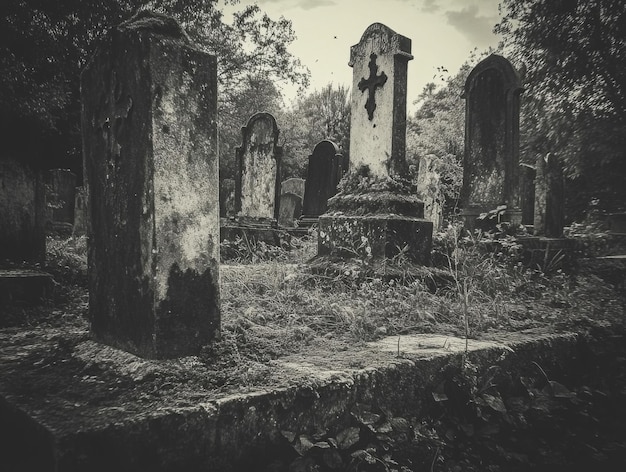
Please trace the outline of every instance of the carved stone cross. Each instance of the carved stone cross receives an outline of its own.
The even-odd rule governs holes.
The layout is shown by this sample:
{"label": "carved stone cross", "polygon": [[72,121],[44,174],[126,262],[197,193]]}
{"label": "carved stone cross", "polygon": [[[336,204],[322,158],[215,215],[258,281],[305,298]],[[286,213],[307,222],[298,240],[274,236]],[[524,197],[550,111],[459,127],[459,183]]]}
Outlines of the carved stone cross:
{"label": "carved stone cross", "polygon": [[373,119],[373,114],[376,108],[375,97],[375,91],[376,87],[381,87],[387,82],[387,75],[383,72],[379,75],[377,75],[378,69],[376,62],[377,55],[373,52],[370,56],[369,68],[370,74],[368,79],[362,78],[358,84],[358,88],[363,92],[367,89],[369,94],[365,107],[368,113],[368,117],[370,121]]}

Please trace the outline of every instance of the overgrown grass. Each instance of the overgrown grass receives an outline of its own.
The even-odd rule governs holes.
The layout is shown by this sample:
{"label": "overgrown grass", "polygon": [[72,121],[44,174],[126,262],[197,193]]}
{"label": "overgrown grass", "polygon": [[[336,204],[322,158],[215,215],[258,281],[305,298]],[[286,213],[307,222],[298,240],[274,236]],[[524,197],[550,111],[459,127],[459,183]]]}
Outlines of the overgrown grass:
{"label": "overgrown grass", "polygon": [[[341,350],[386,336],[430,332],[476,338],[495,330],[513,331],[531,328],[563,329],[587,323],[604,323],[624,316],[623,293],[592,274],[559,270],[549,273],[524,267],[518,245],[510,238],[495,239],[491,236],[471,237],[453,227],[435,236],[432,267],[415,267],[400,259],[380,266],[374,260],[358,259],[343,261],[339,271],[313,271],[307,262],[316,252],[316,237],[293,239],[290,247],[268,249],[259,244],[245,246],[254,253],[241,254],[221,265],[222,338],[211,350],[229,359],[233,365],[260,363],[286,355],[311,350]],[[73,238],[49,238],[47,268],[61,285],[75,287],[69,294],[82,300],[82,316],[86,310],[86,237]]]}

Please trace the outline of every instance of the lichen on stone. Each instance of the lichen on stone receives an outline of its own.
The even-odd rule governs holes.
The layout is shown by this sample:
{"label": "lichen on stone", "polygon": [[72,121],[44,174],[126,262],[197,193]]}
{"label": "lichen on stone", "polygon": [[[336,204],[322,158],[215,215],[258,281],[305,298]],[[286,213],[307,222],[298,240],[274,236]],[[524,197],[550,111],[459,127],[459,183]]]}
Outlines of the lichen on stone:
{"label": "lichen on stone", "polygon": [[345,175],[339,183],[338,188],[339,192],[343,194],[361,194],[383,192],[389,192],[397,194],[415,194],[412,183],[407,179],[398,175],[391,174],[383,178],[372,175],[368,166],[364,165],[359,168]]}

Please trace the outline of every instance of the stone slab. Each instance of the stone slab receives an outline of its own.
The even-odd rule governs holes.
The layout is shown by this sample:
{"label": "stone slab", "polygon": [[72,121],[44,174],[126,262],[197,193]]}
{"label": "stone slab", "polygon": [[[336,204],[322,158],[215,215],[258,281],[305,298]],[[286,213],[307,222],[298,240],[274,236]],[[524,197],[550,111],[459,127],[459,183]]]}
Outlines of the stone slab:
{"label": "stone slab", "polygon": [[[467,345],[467,357],[480,376],[497,365],[513,375],[524,375],[538,363],[547,372],[579,374],[582,358],[591,352],[583,335],[567,333],[557,335],[531,332],[496,335],[490,340],[465,340],[452,336],[410,335],[386,338],[366,345],[357,353],[333,352],[304,358],[296,355],[273,361],[269,376],[289,374],[283,384],[273,388],[258,388],[245,393],[208,391],[198,384],[186,385],[175,381],[202,366],[195,357],[166,361],[147,360],[90,341],[84,331],[68,332],[41,329],[22,333],[0,331],[0,441],[7,449],[2,464],[13,470],[95,471],[176,470],[198,471],[213,470],[257,470],[277,458],[287,444],[280,431],[296,431],[304,434],[331,428],[343,428],[349,421],[349,412],[358,404],[375,404],[399,416],[424,416],[432,405],[432,393],[442,381],[446,367],[460,362]],[[601,341],[623,347],[623,335]],[[41,351],[54,354],[55,363],[42,362]],[[123,395],[115,395],[119,385],[134,385]]]}

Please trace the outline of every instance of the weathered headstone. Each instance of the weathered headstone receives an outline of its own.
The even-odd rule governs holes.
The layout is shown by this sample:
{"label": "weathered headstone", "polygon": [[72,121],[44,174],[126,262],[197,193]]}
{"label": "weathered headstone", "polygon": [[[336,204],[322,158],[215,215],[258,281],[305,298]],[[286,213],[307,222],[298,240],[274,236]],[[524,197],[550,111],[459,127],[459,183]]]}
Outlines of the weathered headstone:
{"label": "weathered headstone", "polygon": [[235,180],[226,178],[220,181],[220,217],[227,217],[234,216],[234,208]]}
{"label": "weathered headstone", "polygon": [[279,131],[274,117],[268,113],[257,113],[250,118],[247,125],[242,128],[242,145],[236,149],[238,169],[235,190],[235,201],[237,217],[245,221],[275,223],[279,217],[280,175],[280,164],[282,156],[282,147],[278,146]]}
{"label": "weathered headstone", "polygon": [[319,217],[318,256],[371,257],[385,260],[401,253],[415,263],[429,263],[433,224],[423,219],[423,203],[415,196],[415,190],[408,179],[408,170],[405,157],[406,121],[407,62],[411,59],[411,41],[378,22],[367,27],[358,44],[352,47],[349,65],[353,67],[353,83],[351,101],[350,168],[342,183],[341,192],[329,200],[327,213]]}
{"label": "weathered headstone", "polygon": [[544,236],[550,238],[560,238],[563,236],[564,216],[564,178],[562,168],[557,158],[549,153],[545,156],[538,156],[536,163],[535,196],[534,227],[534,234],[538,236]]}
{"label": "weathered headstone", "polygon": [[16,159],[4,158],[0,162],[0,263],[6,260],[18,263],[23,262],[40,263],[45,261],[45,192],[44,180],[41,171]]}
{"label": "weathered headstone", "polygon": [[492,54],[475,66],[466,80],[463,97],[466,101],[465,143],[463,182],[460,198],[463,217],[469,229],[473,228],[476,217],[501,205],[507,205],[504,220],[517,224],[521,223],[519,176],[519,117],[521,85],[519,75],[508,60],[501,56]]}
{"label": "weathered headstone", "polygon": [[88,192],[85,186],[76,187],[75,194],[74,215],[73,236],[79,236],[85,235],[88,233],[89,215],[88,196]]}
{"label": "weathered headstone", "polygon": [[302,199],[299,195],[287,192],[288,193],[282,193],[280,197],[280,209],[279,222],[280,226],[291,228],[295,226],[295,221],[302,215]]}
{"label": "weathered headstone", "polygon": [[95,339],[145,357],[164,358],[198,353],[201,347],[217,337],[220,327],[219,290],[219,194],[217,140],[217,97],[216,58],[196,48],[173,18],[142,11],[130,20],[112,29],[104,38],[100,49],[88,63],[81,76],[83,146],[90,197],[89,279],[91,331]]}
{"label": "weathered headstone", "polygon": [[53,169],[48,172],[46,199],[46,203],[50,214],[50,220],[53,222],[74,224],[74,200],[76,192],[76,175],[70,169]]}
{"label": "weathered headstone", "polygon": [[398,34],[383,24],[375,23],[368,27],[362,36],[360,42],[351,48],[349,65],[353,68],[353,77],[351,101],[350,158],[350,170],[360,169],[364,166],[368,167],[371,175],[375,177],[386,177],[391,174],[406,175],[406,123],[407,69],[408,61],[413,59],[410,39]]}
{"label": "weathered headstone", "polygon": [[437,164],[438,160],[437,156],[430,154],[420,158],[419,163],[419,167],[416,184],[418,197],[424,202],[424,218],[433,222],[433,228],[436,232],[442,226],[444,198],[441,183],[441,176]]}
{"label": "weathered headstone", "polygon": [[305,179],[297,178],[289,178],[281,183],[281,194],[288,193],[292,193],[298,195],[301,199],[304,198],[305,188]]}
{"label": "weathered headstone", "polygon": [[323,140],[316,145],[312,153],[309,157],[302,212],[303,218],[312,222],[317,222],[318,217],[322,214],[326,212],[328,199],[337,193],[337,185],[341,177],[341,170],[342,156],[339,152],[338,146],[330,140]]}
{"label": "weathered headstone", "polygon": [[536,171],[534,167],[526,164],[520,164],[520,200],[522,216],[522,225],[530,226],[534,224],[535,188]]}

